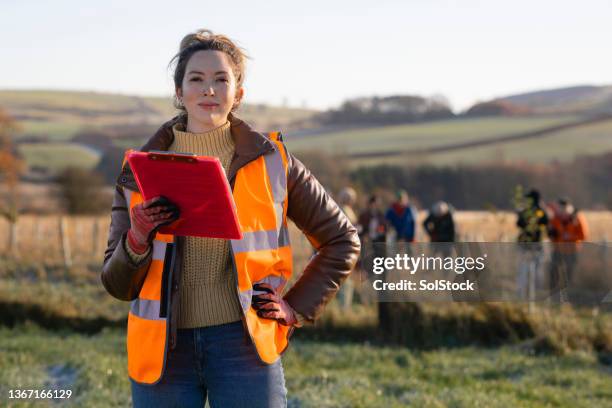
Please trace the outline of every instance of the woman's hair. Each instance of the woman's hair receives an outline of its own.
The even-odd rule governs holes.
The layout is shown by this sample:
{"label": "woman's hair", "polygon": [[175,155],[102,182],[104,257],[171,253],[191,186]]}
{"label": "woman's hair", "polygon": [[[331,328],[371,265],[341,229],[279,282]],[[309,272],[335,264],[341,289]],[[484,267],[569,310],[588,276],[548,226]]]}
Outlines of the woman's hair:
{"label": "woman's hair", "polygon": [[[246,60],[248,57],[243,49],[237,46],[232,40],[225,36],[220,34],[215,34],[211,31],[206,29],[200,29],[193,33],[188,34],[181,40],[178,53],[172,59],[169,65],[176,63],[174,70],[174,79],[175,89],[181,88],[186,69],[187,64],[193,54],[202,50],[208,50],[221,51],[228,55],[232,65],[233,71],[237,84],[236,89],[240,88],[244,81]],[[174,96],[174,106],[186,114],[184,106]],[[238,108],[239,102],[232,107],[232,112]]]}

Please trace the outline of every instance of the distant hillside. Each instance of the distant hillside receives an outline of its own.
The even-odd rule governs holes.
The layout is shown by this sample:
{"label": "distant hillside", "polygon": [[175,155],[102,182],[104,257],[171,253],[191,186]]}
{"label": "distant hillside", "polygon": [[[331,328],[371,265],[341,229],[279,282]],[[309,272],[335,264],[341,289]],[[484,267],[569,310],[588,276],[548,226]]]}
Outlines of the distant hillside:
{"label": "distant hillside", "polygon": [[[0,90],[0,106],[6,109],[22,126],[24,135],[44,135],[53,140],[68,140],[82,128],[134,125],[146,125],[157,126],[177,114],[170,97],[143,97],[127,95],[94,92],[27,90]],[[318,111],[286,108],[244,104],[236,114],[260,130],[273,130],[299,120],[306,120]]]}
{"label": "distant hillside", "polygon": [[530,109],[524,105],[518,105],[506,100],[494,100],[492,101],[478,103],[472,106],[465,114],[467,116],[512,116],[527,115],[532,113],[531,109]]}
{"label": "distant hillside", "polygon": [[64,91],[51,91],[5,90],[0,92],[0,105],[7,109],[18,121],[56,122],[71,120],[79,122],[88,122],[103,125],[110,122],[131,123],[147,123],[168,115],[172,109],[168,100],[165,104],[163,98],[146,98],[126,95],[90,92]]}
{"label": "distant hillside", "polygon": [[474,117],[405,125],[371,127],[360,129],[335,129],[304,135],[293,133],[287,133],[287,146],[299,156],[300,152],[320,150],[347,158],[352,166],[366,166],[384,164],[424,164],[445,165],[461,163],[485,163],[520,162],[545,163],[555,161],[570,161],[580,155],[612,152],[612,115],[587,118],[582,115],[546,115]]}
{"label": "distant hillside", "polygon": [[[575,156],[612,151],[612,87],[582,86],[512,95],[477,105],[470,115],[463,115],[451,119],[399,124],[344,122],[315,127],[318,111],[245,104],[237,114],[259,130],[283,130],[289,149],[298,153],[317,150],[345,156],[352,166],[385,164],[453,164],[465,162],[476,163],[526,161],[536,163],[573,160]],[[114,176],[117,158],[121,158],[124,149],[139,147],[159,125],[176,114],[170,98],[146,97],[88,92],[34,91],[0,91],[0,107],[5,107],[21,124],[23,130],[17,138],[21,152],[31,168],[57,170],[70,161],[70,157],[78,155],[82,160],[81,166],[91,168],[108,165],[110,175]],[[376,100],[376,110],[366,106],[372,99],[362,99],[355,109],[371,119],[372,112],[394,111],[399,106],[430,107],[429,102],[420,99],[398,98]]]}
{"label": "distant hillside", "polygon": [[[6,110],[18,123],[20,130],[16,137],[17,149],[25,159],[29,170],[27,178],[46,179],[70,164],[90,169],[109,162],[113,163],[112,172],[119,166],[112,161],[118,156],[120,160],[125,148],[138,148],[164,122],[175,116],[178,112],[173,106],[171,97],[148,97],[92,92],[37,90],[0,90],[0,107]],[[290,131],[294,123],[306,123],[319,111],[244,104],[236,114],[257,129],[263,131],[279,130]]]}
{"label": "distant hillside", "polygon": [[515,105],[525,107],[535,113],[607,113],[612,112],[612,86],[572,86],[574,87],[559,88],[512,95],[495,99],[497,100],[506,101]]}

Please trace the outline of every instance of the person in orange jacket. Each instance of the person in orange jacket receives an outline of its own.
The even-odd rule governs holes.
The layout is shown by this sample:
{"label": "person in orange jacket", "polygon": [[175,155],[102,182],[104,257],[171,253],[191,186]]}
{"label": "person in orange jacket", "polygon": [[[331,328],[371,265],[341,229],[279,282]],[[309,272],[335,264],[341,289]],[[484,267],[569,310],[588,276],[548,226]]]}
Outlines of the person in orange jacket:
{"label": "person in orange jacket", "polygon": [[571,283],[577,261],[577,257],[580,247],[580,242],[586,240],[588,235],[588,229],[586,221],[582,213],[579,212],[567,198],[560,198],[553,207],[553,216],[548,225],[548,235],[553,243],[553,250],[551,262],[550,277],[550,289],[552,294],[566,287]]}

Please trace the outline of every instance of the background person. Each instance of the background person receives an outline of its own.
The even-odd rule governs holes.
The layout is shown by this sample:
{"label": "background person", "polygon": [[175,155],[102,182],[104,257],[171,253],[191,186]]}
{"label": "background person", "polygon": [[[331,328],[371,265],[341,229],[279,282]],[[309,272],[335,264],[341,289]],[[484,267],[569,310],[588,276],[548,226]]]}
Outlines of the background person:
{"label": "background person", "polygon": [[367,245],[380,244],[386,243],[388,228],[387,220],[382,211],[380,199],[377,195],[374,194],[369,197],[367,207],[360,215],[358,221],[361,228],[361,232],[360,237],[363,243]]}
{"label": "background person", "polygon": [[452,252],[452,244],[447,244],[455,241],[455,225],[451,208],[447,202],[439,201],[432,206],[428,215],[423,222],[423,226],[432,244],[433,254],[439,254],[444,257],[450,256]]}
{"label": "background person", "polygon": [[451,208],[445,201],[437,201],[431,208],[427,218],[423,221],[423,226],[429,237],[431,242],[455,242],[455,225]]}
{"label": "background person", "polygon": [[543,249],[541,243],[548,225],[548,216],[546,210],[541,202],[541,196],[538,190],[532,189],[523,196],[523,201],[517,211],[517,220],[516,224],[519,229],[519,233],[517,237],[517,241],[519,245],[520,256],[519,261],[519,269],[517,279],[517,294],[520,299],[527,299],[531,301],[535,300],[535,283],[537,278],[540,274],[540,270],[543,259]]}
{"label": "background person", "polygon": [[414,242],[415,236],[415,228],[417,217],[417,212],[414,206],[410,204],[410,199],[408,193],[404,190],[399,190],[396,194],[396,201],[391,204],[385,214],[386,219],[396,232],[396,240],[399,242]]}
{"label": "background person", "polygon": [[553,243],[553,249],[550,268],[550,281],[549,281],[551,297],[562,301],[561,292],[571,284],[573,278],[579,250],[581,242],[587,239],[588,233],[588,229],[586,221],[582,213],[575,208],[568,198],[560,198],[553,208],[553,215],[548,225],[548,235]]}

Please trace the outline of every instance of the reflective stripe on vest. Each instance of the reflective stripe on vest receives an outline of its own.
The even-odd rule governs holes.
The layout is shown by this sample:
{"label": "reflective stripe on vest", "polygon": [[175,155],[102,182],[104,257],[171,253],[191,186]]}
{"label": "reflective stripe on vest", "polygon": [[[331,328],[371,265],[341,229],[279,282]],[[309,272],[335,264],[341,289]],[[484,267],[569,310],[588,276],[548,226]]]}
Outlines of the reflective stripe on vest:
{"label": "reflective stripe on vest", "polygon": [[[279,132],[268,134],[275,147],[275,151],[259,157],[238,170],[232,194],[237,208],[237,213],[244,239],[230,241],[232,259],[237,273],[238,295],[250,336],[261,360],[267,363],[273,363],[287,347],[289,327],[278,324],[275,320],[259,318],[251,305],[254,284],[265,282],[281,291],[292,275],[292,256],[286,219],[287,205],[287,176],[288,166],[286,149],[280,141]],[[161,296],[163,270],[168,268],[170,272],[167,282],[171,282],[172,266],[164,265],[169,258],[168,243],[175,249],[173,235],[157,233],[153,244],[153,258],[139,296],[132,302],[128,317],[127,349],[128,353],[128,373],[133,380],[140,383],[153,384],[160,380],[164,372],[169,336],[169,303],[165,317],[160,317],[162,305]],[[143,201],[142,194],[123,188],[130,209]],[[126,161],[128,150],[123,161],[124,166]]]}
{"label": "reflective stripe on vest", "polygon": [[[128,315],[127,343],[128,365],[128,373],[131,378],[140,383],[151,384],[157,383],[161,378],[164,371],[168,343],[169,329],[168,313],[161,317],[162,305],[163,276],[166,269],[170,273],[170,265],[164,265],[170,257],[170,252],[174,247],[169,247],[167,243],[173,243],[175,238],[171,235],[158,233],[154,237],[152,253],[152,260],[138,298],[132,301]],[[130,217],[132,207],[142,202],[143,198],[141,194],[124,188],[124,193],[128,204]],[[171,278],[169,274],[166,278],[168,283]],[[169,290],[168,284],[165,291]]]}

